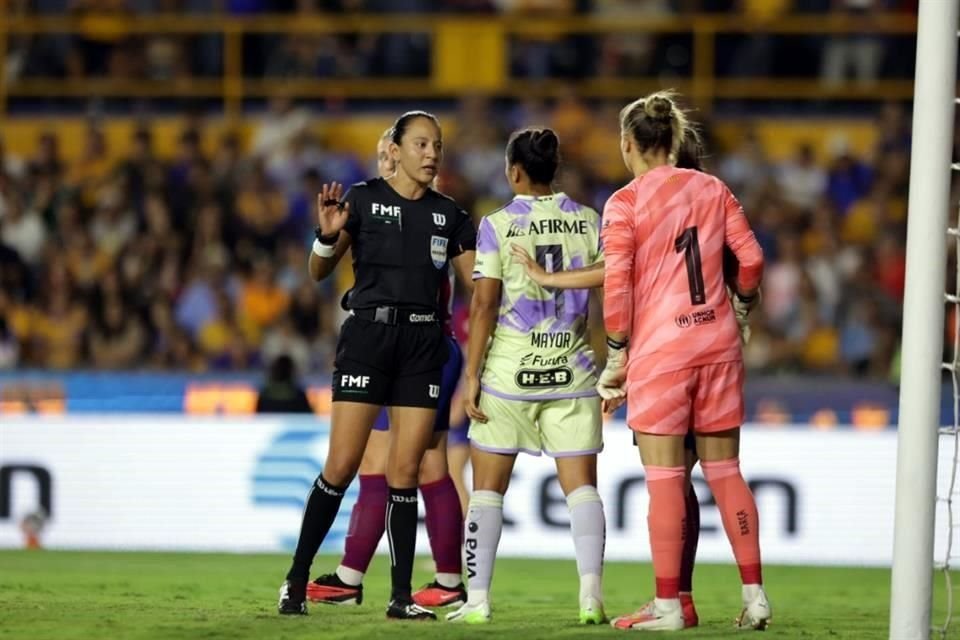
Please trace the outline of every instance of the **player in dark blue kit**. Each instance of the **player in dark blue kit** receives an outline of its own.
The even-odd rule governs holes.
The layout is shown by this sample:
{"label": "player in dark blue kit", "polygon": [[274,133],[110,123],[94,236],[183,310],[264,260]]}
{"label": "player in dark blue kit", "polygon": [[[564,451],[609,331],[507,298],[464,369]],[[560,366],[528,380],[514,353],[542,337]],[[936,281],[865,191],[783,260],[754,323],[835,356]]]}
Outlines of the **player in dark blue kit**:
{"label": "player in dark blue kit", "polygon": [[309,261],[310,276],[317,280],[328,277],[348,248],[352,249],[355,283],[347,302],[351,315],[342,327],[335,360],[330,444],[325,466],[309,494],[293,563],[282,588],[278,608],[281,614],[306,613],[306,589],[311,562],[336,516],[345,490],[357,472],[372,428],[382,407],[388,406],[391,434],[386,473],[388,492],[385,527],[390,548],[392,593],[386,616],[399,619],[436,619],[434,613],[413,603],[411,578],[416,536],[418,473],[426,450],[447,445],[434,431],[444,369],[451,350],[441,324],[445,313],[439,300],[449,264],[464,283],[471,280],[477,235],[468,215],[452,200],[430,188],[442,160],[442,134],[436,117],[424,112],[408,112],[399,118],[393,128],[388,154],[397,162],[395,175],[353,185],[344,197],[341,184],[324,185],[320,197],[318,237]]}

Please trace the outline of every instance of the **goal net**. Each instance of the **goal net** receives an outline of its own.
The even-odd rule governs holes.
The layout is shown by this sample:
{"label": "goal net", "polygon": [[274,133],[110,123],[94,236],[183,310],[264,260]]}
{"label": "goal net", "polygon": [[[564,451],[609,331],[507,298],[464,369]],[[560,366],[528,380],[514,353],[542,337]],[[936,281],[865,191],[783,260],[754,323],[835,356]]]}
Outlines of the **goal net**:
{"label": "goal net", "polygon": [[[960,450],[960,204],[957,205],[955,224],[946,231],[950,240],[950,260],[952,273],[948,274],[949,289],[945,297],[947,312],[946,322],[948,343],[947,348],[948,359],[942,366],[949,375],[952,392],[952,404],[948,424],[941,427],[938,443],[938,470],[935,526],[934,567],[943,583],[943,591],[934,590],[935,596],[932,630],[935,636],[946,639],[951,630],[954,616],[954,593],[953,574],[960,562]],[[954,175],[960,175],[960,162],[953,162],[952,167]],[[943,613],[938,615],[941,606]],[[960,97],[955,101],[960,104]]]}

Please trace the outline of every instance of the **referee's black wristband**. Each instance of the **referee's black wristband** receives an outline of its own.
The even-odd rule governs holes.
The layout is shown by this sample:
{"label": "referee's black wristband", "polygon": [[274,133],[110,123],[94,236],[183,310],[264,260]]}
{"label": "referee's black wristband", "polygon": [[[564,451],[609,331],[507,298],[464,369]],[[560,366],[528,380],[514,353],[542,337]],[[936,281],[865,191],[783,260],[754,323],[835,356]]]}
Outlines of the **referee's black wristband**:
{"label": "referee's black wristband", "polygon": [[607,346],[613,349],[621,350],[627,347],[628,343],[628,340],[621,341],[617,341],[607,336],[606,339]]}
{"label": "referee's black wristband", "polygon": [[316,239],[323,245],[332,246],[336,244],[338,240],[339,236],[339,231],[335,233],[327,235],[323,234],[321,229],[319,226],[315,228]]}

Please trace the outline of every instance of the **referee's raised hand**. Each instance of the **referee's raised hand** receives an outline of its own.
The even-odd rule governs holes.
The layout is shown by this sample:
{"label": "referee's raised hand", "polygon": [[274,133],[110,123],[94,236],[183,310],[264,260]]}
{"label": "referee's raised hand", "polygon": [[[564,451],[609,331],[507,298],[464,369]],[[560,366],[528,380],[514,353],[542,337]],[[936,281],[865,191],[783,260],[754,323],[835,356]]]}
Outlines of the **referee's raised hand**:
{"label": "referee's raised hand", "polygon": [[345,226],[349,213],[349,203],[344,204],[341,200],[343,193],[343,185],[335,182],[328,184],[323,184],[321,192],[318,196],[318,223],[323,235],[335,235]]}

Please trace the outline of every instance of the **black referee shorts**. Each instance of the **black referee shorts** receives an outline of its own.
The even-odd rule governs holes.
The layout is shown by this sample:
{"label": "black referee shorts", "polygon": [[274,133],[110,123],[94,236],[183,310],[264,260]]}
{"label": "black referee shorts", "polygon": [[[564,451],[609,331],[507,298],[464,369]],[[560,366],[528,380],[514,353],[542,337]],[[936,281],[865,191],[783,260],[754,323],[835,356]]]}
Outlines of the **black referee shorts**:
{"label": "black referee shorts", "polygon": [[439,403],[442,371],[450,351],[439,323],[413,324],[382,324],[351,315],[342,326],[337,348],[333,381],[333,401],[357,402],[385,406],[404,406],[436,409]]}

